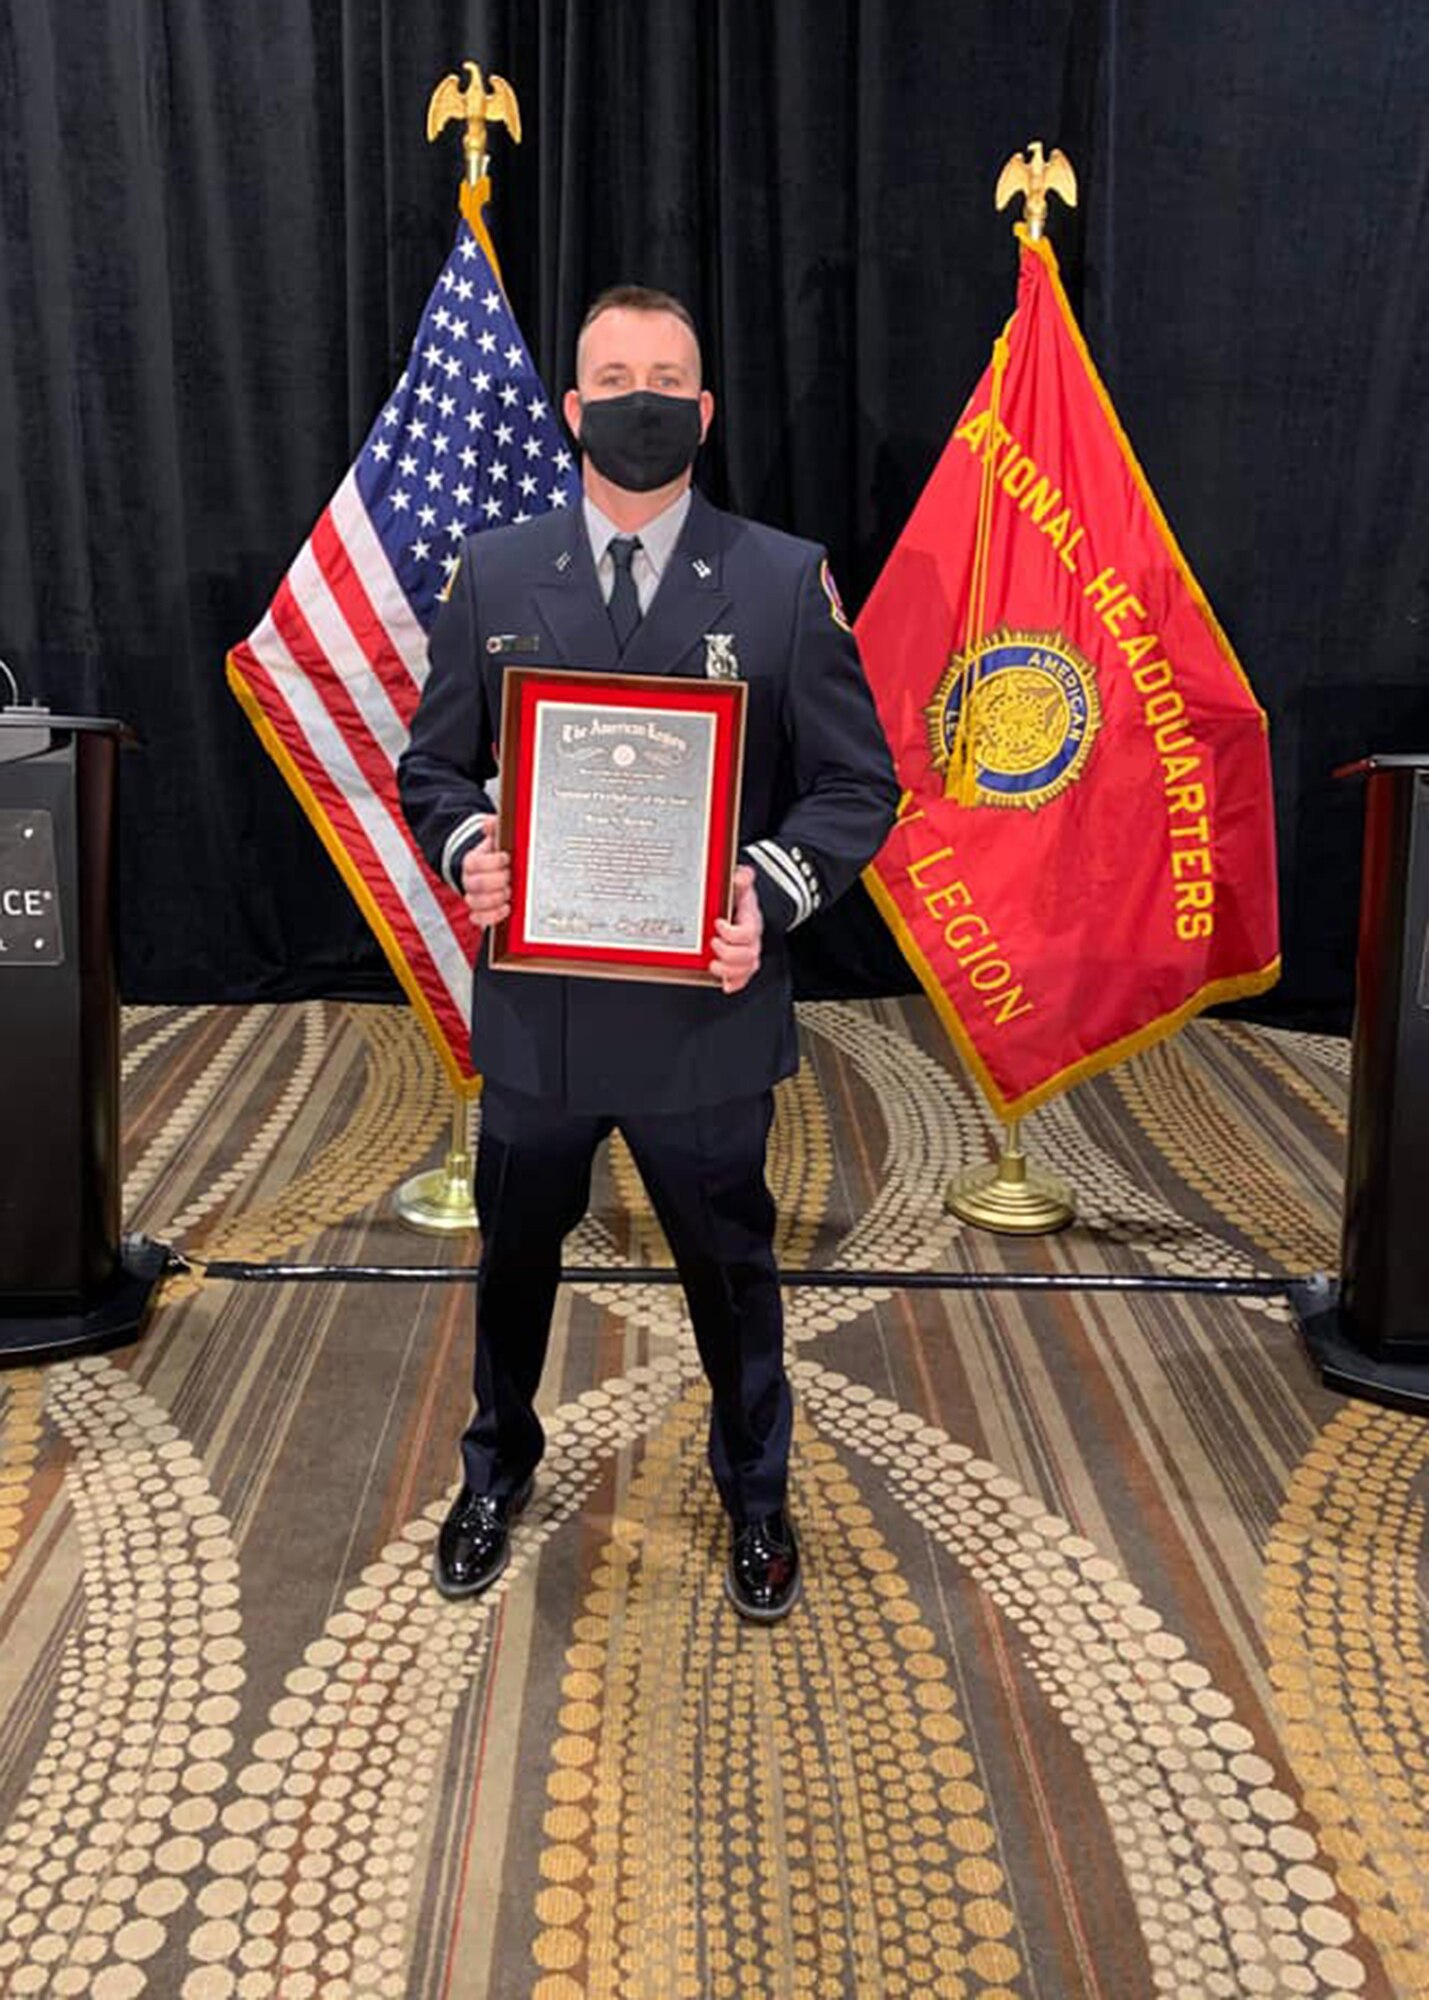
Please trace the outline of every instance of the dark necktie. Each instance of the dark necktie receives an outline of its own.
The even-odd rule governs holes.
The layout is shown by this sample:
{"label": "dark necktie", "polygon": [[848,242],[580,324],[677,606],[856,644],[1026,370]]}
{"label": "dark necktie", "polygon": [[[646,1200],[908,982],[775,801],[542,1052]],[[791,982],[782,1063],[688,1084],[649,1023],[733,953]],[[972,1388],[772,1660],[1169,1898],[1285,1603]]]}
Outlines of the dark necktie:
{"label": "dark necktie", "polygon": [[608,547],[614,566],[614,582],[607,608],[619,651],[623,653],[641,618],[641,610],[632,568],[634,555],[642,545],[637,537],[612,537]]}

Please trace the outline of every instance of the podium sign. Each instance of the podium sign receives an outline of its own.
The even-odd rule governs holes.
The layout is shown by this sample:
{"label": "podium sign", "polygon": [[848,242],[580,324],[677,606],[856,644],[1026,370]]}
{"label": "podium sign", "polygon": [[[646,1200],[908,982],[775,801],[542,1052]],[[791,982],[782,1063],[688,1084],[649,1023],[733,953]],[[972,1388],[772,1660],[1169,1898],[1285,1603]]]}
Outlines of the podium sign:
{"label": "podium sign", "polygon": [[57,1348],[111,1339],[135,1328],[163,1260],[143,1251],[128,1254],[120,1239],[118,992],[112,939],[115,803],[120,724],[13,707],[0,712],[0,1167],[0,1358],[31,1358]]}
{"label": "podium sign", "polygon": [[26,965],[62,963],[64,954],[60,919],[61,911],[52,814],[41,808],[16,811],[0,807],[0,958],[6,970]]}
{"label": "podium sign", "polygon": [[1374,756],[1335,775],[1365,777],[1367,790],[1341,1270],[1338,1294],[1296,1298],[1307,1342],[1329,1384],[1371,1398],[1429,1412],[1429,1030],[1429,755]]}

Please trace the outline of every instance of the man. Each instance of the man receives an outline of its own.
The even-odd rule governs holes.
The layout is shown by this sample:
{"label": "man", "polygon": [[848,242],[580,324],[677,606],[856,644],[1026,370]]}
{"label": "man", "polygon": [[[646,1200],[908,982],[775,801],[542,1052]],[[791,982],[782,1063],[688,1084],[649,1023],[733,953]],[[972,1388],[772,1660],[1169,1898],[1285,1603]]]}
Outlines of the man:
{"label": "man", "polygon": [[708,988],[477,967],[471,1049],[484,1086],[475,1192],[484,1245],[477,1286],[476,1413],[462,1439],[463,1485],[438,1538],[434,1579],[446,1596],[473,1596],[499,1576],[545,1440],[534,1408],[556,1295],[563,1239],[586,1211],[594,1151],[615,1127],[623,1132],[674,1253],[713,1397],[709,1462],[733,1528],[725,1588],[742,1616],[769,1622],[786,1615],[800,1591],[798,1546],[785,1510],[792,1413],[764,1158],[775,1084],[798,1064],[785,934],[844,890],[884,841],[898,797],[891,761],[821,549],[714,509],[691,488],[691,466],[714,413],[693,324],[683,304],[665,294],[627,285],[601,295],[585,318],[563,415],[583,451],[583,507],[471,538],[430,644],[431,671],[398,772],[404,811],[429,860],[463,893],[474,922],[488,928],[510,913],[510,856],[498,847],[492,796],[504,669],[511,664],[659,675],[741,674],[749,693],[733,917],[716,925]]}

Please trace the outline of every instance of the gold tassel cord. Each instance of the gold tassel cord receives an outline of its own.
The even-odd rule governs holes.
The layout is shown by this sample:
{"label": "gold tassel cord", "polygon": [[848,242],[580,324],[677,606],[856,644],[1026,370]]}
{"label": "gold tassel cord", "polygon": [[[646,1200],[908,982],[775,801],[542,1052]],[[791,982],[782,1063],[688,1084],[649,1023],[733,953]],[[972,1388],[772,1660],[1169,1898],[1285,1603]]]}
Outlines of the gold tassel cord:
{"label": "gold tassel cord", "polygon": [[984,439],[978,514],[968,595],[968,613],[964,636],[960,702],[957,723],[949,753],[944,794],[966,808],[977,804],[977,763],[973,716],[979,667],[976,649],[984,636],[993,510],[995,460],[998,440],[1002,386],[1009,353],[1006,331],[995,342],[992,360],[992,378],[987,431]]}
{"label": "gold tassel cord", "polygon": [[484,211],[491,194],[491,183],[488,176],[484,176],[476,183],[463,181],[459,194],[460,210],[485,254],[494,276],[504,292],[504,282],[494,244],[487,225]]}

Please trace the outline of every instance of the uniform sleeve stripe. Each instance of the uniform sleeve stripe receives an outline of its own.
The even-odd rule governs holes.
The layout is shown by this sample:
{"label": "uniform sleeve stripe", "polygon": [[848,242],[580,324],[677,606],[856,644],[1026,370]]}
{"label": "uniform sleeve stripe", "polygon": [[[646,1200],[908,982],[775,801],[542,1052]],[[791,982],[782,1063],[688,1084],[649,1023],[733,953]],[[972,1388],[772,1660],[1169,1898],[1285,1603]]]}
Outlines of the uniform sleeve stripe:
{"label": "uniform sleeve stripe", "polygon": [[751,844],[748,851],[755,862],[794,905],[795,913],[790,928],[803,921],[812,913],[814,906],[813,898],[799,870],[783,848],[771,840],[763,840]]}
{"label": "uniform sleeve stripe", "polygon": [[469,816],[456,827],[445,843],[441,859],[441,874],[461,892],[461,884],[453,872],[452,863],[457,850],[483,831],[488,814],[482,813]]}

